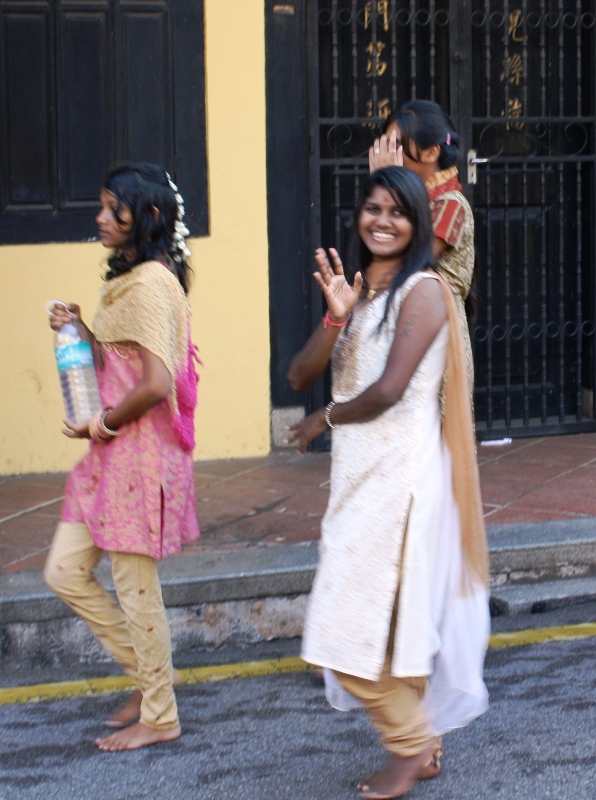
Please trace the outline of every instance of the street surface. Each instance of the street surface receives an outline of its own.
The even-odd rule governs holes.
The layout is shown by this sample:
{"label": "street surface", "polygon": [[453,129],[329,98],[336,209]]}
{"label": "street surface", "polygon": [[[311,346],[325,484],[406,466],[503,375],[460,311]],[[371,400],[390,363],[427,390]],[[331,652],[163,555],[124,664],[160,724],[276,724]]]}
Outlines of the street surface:
{"label": "street surface", "polygon": [[[120,697],[106,696],[0,707],[0,800],[223,800],[347,800],[358,797],[354,787],[360,778],[383,763],[383,754],[362,712],[342,714],[327,707],[320,682],[312,674],[294,674],[187,686],[178,691],[183,737],[177,742],[130,753],[100,753],[93,744],[94,737],[108,733],[101,724]],[[489,651],[485,673],[491,696],[490,712],[472,725],[447,737],[443,774],[433,781],[418,784],[409,796],[414,800],[593,800],[596,796],[596,639],[587,639]],[[593,607],[581,611],[527,617],[525,627],[594,619]],[[267,657],[267,646],[243,650],[243,660]],[[496,621],[496,629],[520,627],[523,620]],[[297,651],[297,641],[284,644],[285,656]],[[54,672],[53,681],[83,676]]]}

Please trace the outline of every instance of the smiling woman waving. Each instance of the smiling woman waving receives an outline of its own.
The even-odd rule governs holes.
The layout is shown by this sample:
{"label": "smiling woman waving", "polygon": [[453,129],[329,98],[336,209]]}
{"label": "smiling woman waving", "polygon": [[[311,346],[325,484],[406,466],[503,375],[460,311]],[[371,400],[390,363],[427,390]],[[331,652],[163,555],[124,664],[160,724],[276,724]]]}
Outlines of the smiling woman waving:
{"label": "smiling woman waving", "polygon": [[[434,737],[468,722],[486,709],[486,691],[482,679],[482,663],[488,637],[487,554],[461,328],[451,289],[432,269],[432,227],[425,187],[419,177],[404,167],[391,167],[373,172],[365,188],[363,203],[357,211],[346,277],[339,255],[331,249],[332,266],[323,250],[318,250],[316,279],[329,305],[324,319],[291,366],[288,377],[293,389],[303,389],[315,382],[332,362],[332,401],[291,428],[301,451],[328,426],[332,428],[332,466],[329,504],[323,520],[319,562],[304,629],[303,658],[325,668],[327,696],[338,709],[363,704],[391,756],[385,770],[360,782],[361,796],[375,800],[402,796],[419,778],[432,777],[440,770]],[[445,416],[442,422],[438,395],[445,390]]]}

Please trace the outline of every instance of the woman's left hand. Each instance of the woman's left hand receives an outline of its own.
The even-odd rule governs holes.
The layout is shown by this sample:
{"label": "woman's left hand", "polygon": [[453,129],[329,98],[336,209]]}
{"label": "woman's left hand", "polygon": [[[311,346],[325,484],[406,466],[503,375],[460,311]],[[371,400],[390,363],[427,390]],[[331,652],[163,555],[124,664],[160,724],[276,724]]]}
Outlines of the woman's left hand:
{"label": "woman's left hand", "polygon": [[288,439],[288,444],[299,442],[298,451],[300,454],[304,454],[309,443],[326,430],[327,425],[325,419],[325,409],[322,408],[305,417],[301,422],[289,427],[290,435]]}
{"label": "woman's left hand", "polygon": [[67,427],[62,431],[67,437],[77,439],[90,439],[89,423],[77,424],[64,419],[64,423]]}

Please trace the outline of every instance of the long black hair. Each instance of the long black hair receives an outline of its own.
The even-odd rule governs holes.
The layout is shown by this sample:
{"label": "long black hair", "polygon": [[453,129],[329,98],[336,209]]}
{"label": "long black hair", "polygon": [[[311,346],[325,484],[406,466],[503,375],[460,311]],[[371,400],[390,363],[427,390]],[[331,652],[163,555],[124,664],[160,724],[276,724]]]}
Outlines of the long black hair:
{"label": "long black hair", "polygon": [[411,223],[413,228],[412,239],[407,249],[402,255],[402,266],[390,286],[383,317],[380,328],[386,321],[395,293],[410,276],[433,265],[432,247],[433,231],[430,215],[427,191],[421,179],[411,170],[404,167],[393,166],[380,169],[371,174],[363,189],[362,200],[355,212],[354,219],[345,272],[346,278],[352,285],[356,273],[360,271],[362,275],[374,257],[359,235],[359,219],[363,207],[375,188],[380,186],[388,190],[397,204]]}
{"label": "long black hair", "polygon": [[459,155],[459,136],[450,118],[437,103],[427,100],[413,100],[404,104],[387,119],[386,130],[393,121],[398,124],[401,134],[401,139],[405,155],[413,161],[418,161],[411,144],[415,144],[418,150],[424,150],[435,145],[440,146],[439,167],[442,171],[458,164]]}
{"label": "long black hair", "polygon": [[110,280],[129,271],[139,264],[147,261],[165,259],[187,294],[189,290],[191,270],[175,239],[179,208],[177,198],[166,173],[161,167],[147,163],[132,163],[117,167],[109,173],[104,182],[104,188],[116,196],[118,204],[114,212],[117,223],[122,224],[119,214],[122,204],[126,205],[132,214],[133,222],[129,236],[128,245],[135,255],[133,260],[127,261],[122,250],[114,251],[108,261],[109,269],[105,277]]}

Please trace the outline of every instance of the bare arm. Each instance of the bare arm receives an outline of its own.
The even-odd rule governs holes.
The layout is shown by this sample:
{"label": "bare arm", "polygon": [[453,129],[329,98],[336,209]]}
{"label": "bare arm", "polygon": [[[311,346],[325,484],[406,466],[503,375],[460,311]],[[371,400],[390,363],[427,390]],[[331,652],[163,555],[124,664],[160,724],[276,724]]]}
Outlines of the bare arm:
{"label": "bare arm", "polygon": [[324,373],[329,363],[333,349],[342,328],[331,326],[324,328],[321,322],[303,348],[292,360],[287,376],[288,382],[293,390],[300,391],[313,385]]}
{"label": "bare arm", "polygon": [[[334,424],[345,424],[372,420],[397,403],[402,397],[419,365],[447,318],[447,311],[441,287],[435,279],[424,279],[413,287],[404,302],[400,314],[393,343],[382,376],[359,395],[348,402],[335,404],[330,413],[330,421]],[[291,428],[293,441],[299,440],[299,451],[304,452],[309,442],[325,430],[324,409],[319,409]]]}
{"label": "bare arm", "polygon": [[[169,372],[159,357],[144,347],[140,347],[139,352],[143,368],[141,380],[123,399],[118,405],[106,415],[104,422],[107,427],[114,430],[140,417],[153,406],[167,398],[171,390],[172,380]],[[75,426],[66,421],[67,428],[63,432],[71,438],[89,438],[89,428],[87,423]]]}

